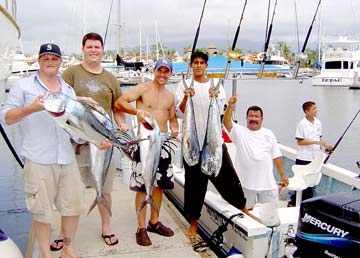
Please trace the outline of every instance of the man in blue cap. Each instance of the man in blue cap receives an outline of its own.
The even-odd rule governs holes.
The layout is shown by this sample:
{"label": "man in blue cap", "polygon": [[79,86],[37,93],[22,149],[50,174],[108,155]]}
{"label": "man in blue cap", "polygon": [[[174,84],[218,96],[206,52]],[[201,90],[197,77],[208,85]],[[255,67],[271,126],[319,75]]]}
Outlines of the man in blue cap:
{"label": "man in blue cap", "polygon": [[[167,90],[165,86],[172,74],[172,60],[165,58],[161,58],[155,63],[154,70],[154,77],[153,81],[141,83],[122,95],[115,103],[115,108],[123,112],[135,115],[140,123],[145,121],[145,117],[150,116],[154,118],[158,124],[160,131],[166,133],[170,128],[171,136],[176,137],[178,133],[178,124],[175,113],[175,99],[173,94]],[[138,215],[138,226],[136,234],[136,241],[138,245],[147,246],[152,244],[147,232],[152,232],[167,237],[171,236],[175,233],[159,221],[159,215],[152,205],[151,209],[150,220],[146,226],[146,208],[142,209]],[[173,173],[171,163],[171,155],[162,150],[154,187],[151,196],[159,212],[160,211],[163,189],[171,189],[174,187],[173,180]],[[144,181],[141,174],[141,164],[139,155],[137,155],[139,158],[133,166],[133,173],[130,179],[130,189],[136,191],[135,206],[137,212],[146,196]],[[129,104],[136,100],[136,107]],[[170,127],[168,129],[168,121]]]}
{"label": "man in blue cap", "polygon": [[17,81],[11,88],[7,99],[0,113],[0,123],[9,124],[19,123],[23,142],[20,153],[24,160],[25,165],[23,170],[24,188],[27,208],[31,214],[35,230],[35,234],[40,246],[42,257],[51,258],[49,246],[50,240],[50,224],[53,220],[53,206],[55,205],[61,216],[64,247],[60,257],[79,257],[74,247],[74,242],[80,214],[84,212],[84,191],[71,143],[69,134],[55,122],[53,118],[44,110],[42,99],[47,92],[60,92],[76,98],[74,90],[62,80],[58,73],[62,60],[60,48],[56,44],[48,43],[40,46],[38,61],[40,70],[34,75]]}

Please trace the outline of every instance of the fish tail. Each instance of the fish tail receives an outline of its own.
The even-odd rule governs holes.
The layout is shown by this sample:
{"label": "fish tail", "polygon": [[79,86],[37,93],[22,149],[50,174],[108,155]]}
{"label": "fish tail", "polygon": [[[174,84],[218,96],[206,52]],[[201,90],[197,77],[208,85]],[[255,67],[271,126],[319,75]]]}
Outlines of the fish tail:
{"label": "fish tail", "polygon": [[145,200],[141,203],[139,208],[138,208],[137,212],[138,216],[141,211],[146,205],[146,204],[150,204],[152,208],[156,211],[157,214],[159,214],[159,210],[157,206],[151,196],[149,198],[145,198]]}
{"label": "fish tail", "polygon": [[146,206],[147,202],[146,199],[143,201],[142,201],[137,211],[137,215],[139,215],[142,209]]}
{"label": "fish tail", "polygon": [[157,215],[159,215],[159,210],[153,199],[152,200],[151,196],[147,202],[148,203],[152,206],[155,211],[156,211]]}
{"label": "fish tail", "polygon": [[90,213],[94,208],[97,204],[100,204],[104,206],[109,213],[111,217],[112,216],[111,207],[104,197],[102,196],[104,195],[97,195],[97,196],[93,202],[90,207],[87,215],[91,214]]}

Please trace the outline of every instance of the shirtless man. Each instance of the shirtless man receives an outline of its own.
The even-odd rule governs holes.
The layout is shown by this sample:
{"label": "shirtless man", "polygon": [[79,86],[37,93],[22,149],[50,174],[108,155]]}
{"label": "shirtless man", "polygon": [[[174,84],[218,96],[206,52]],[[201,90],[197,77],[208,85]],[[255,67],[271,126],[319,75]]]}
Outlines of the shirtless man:
{"label": "shirtless man", "polygon": [[[175,109],[175,100],[174,95],[167,90],[165,86],[172,74],[172,63],[170,59],[162,58],[156,62],[154,69],[154,80],[150,82],[141,83],[121,96],[115,103],[115,108],[120,111],[135,115],[140,123],[145,121],[145,116],[152,116],[157,122],[160,128],[161,132],[168,132],[168,121],[170,126],[171,136],[176,137],[178,133],[179,126],[176,118]],[[175,233],[171,229],[163,225],[159,220],[159,214],[151,207],[150,219],[146,228],[146,209],[142,209],[138,217],[138,226],[136,234],[136,243],[143,246],[151,245],[152,243],[146,231],[157,233],[164,236],[171,236]],[[159,166],[159,171],[162,175],[157,181],[153,189],[152,197],[156,206],[160,210],[162,199],[163,189],[171,189],[174,187],[173,180],[173,176],[171,164],[171,156],[167,155],[161,155]],[[147,195],[146,194],[144,185],[135,180],[141,176],[140,160],[137,160],[137,165],[133,167],[133,173],[130,179],[130,189],[136,191],[135,204],[136,212]],[[136,101],[135,107],[129,103]]]}

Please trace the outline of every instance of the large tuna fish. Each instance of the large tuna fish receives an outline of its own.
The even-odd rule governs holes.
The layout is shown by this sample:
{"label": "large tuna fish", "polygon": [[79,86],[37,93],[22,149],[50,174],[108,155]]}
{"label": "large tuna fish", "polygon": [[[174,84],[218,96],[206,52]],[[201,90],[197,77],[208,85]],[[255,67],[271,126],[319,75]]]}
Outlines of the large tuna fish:
{"label": "large tuna fish", "polygon": [[88,215],[97,204],[102,204],[106,209],[109,213],[111,217],[112,213],[110,204],[105,200],[103,193],[103,188],[108,172],[108,170],[112,156],[113,148],[101,150],[97,148],[94,144],[90,143],[89,145],[90,153],[90,160],[91,164],[90,169],[90,173],[82,173],[82,178],[86,177],[83,181],[90,183],[90,186],[96,190],[97,195],[90,207],[88,213]]}
{"label": "large tuna fish", "polygon": [[138,214],[147,203],[151,205],[158,213],[160,211],[154,202],[151,196],[153,187],[155,181],[160,158],[163,141],[163,137],[159,127],[156,121],[151,117],[146,117],[146,121],[144,123],[140,123],[138,139],[143,139],[147,138],[148,140],[141,141],[139,144],[140,146],[141,170],[142,176],[144,181],[146,192],[146,198],[141,204],[138,210]]}
{"label": "large tuna fish", "polygon": [[[185,161],[189,166],[193,166],[199,163],[200,157],[200,147],[198,138],[197,134],[195,118],[194,109],[192,99],[190,96],[188,96],[184,112],[184,118],[182,124],[182,151],[183,157]],[[185,80],[183,80],[183,84],[185,89],[190,89],[186,84]],[[193,78],[190,87],[194,86],[193,85],[194,80]]]}
{"label": "large tuna fish", "polygon": [[119,149],[130,158],[133,159],[133,154],[136,149],[138,141],[137,141],[127,133],[120,130],[117,127],[109,118],[105,111],[101,109],[93,107],[85,103],[82,103],[64,94],[57,92],[49,92],[43,99],[45,109],[54,117],[56,122],[70,133],[75,136],[83,140],[100,146],[105,138],[109,139],[112,144]]}
{"label": "large tuna fish", "polygon": [[[202,172],[208,175],[212,175],[213,173],[216,177],[220,171],[221,166],[222,162],[222,142],[223,144],[222,135],[222,128],[220,114],[220,109],[215,94],[211,97],[208,111],[208,115],[206,133],[203,147],[202,151],[201,162],[201,168]],[[220,79],[218,83],[215,88],[213,78],[211,80],[211,84],[216,92],[219,88],[221,83]]]}

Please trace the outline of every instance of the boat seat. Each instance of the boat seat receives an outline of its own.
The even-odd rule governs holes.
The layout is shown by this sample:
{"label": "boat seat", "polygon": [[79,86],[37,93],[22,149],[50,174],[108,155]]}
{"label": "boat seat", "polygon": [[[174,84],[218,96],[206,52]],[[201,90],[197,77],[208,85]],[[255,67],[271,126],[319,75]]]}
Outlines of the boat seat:
{"label": "boat seat", "polygon": [[315,156],[312,162],[306,165],[293,165],[292,168],[294,175],[293,177],[289,178],[288,190],[296,191],[296,206],[300,205],[302,198],[302,191],[309,187],[315,186],[320,183],[321,175],[321,170],[326,154],[320,151],[314,155]]}

